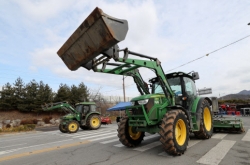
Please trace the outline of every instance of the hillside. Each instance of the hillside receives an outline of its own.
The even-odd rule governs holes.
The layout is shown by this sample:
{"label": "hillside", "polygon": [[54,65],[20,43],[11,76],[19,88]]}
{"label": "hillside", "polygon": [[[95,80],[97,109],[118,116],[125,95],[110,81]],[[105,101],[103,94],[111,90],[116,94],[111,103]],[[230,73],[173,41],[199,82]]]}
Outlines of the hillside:
{"label": "hillside", "polygon": [[236,94],[229,94],[221,97],[218,99],[227,100],[250,100],[250,90],[243,90],[238,93]]}

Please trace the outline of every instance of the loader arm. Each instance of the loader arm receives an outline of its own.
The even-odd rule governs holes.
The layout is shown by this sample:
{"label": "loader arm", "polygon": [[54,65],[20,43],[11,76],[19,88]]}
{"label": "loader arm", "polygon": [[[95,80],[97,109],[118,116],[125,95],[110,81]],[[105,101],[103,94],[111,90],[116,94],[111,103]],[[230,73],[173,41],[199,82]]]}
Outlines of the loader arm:
{"label": "loader arm", "polygon": [[[118,51],[122,51],[124,52],[124,56],[123,58],[119,57],[113,58],[116,62],[115,64],[111,64],[107,62],[114,57],[116,57],[114,55],[110,54],[109,55],[105,54],[97,59],[96,58],[91,61],[88,66],[89,69],[92,70],[91,69],[95,72],[112,74],[132,76],[133,77],[138,89],[141,94],[141,95],[146,94],[150,94],[150,93],[144,81],[139,72],[139,68],[146,68],[154,71],[154,72],[158,78],[161,86],[166,97],[169,102],[165,103],[168,105],[175,105],[175,102],[174,95],[168,83],[161,65],[161,62],[156,58],[141,54],[130,51],[127,48],[122,50],[117,49],[118,45],[113,47],[109,49],[113,49],[113,51],[109,51],[115,53]],[[135,56],[143,58],[141,59],[128,58],[129,54]],[[106,68],[111,65],[114,66],[117,66],[113,68]],[[101,65],[102,63],[102,68],[98,69],[98,66]],[[81,66],[85,68],[87,67],[85,66]]]}
{"label": "loader arm", "polygon": [[45,111],[51,111],[53,110],[62,108],[64,110],[68,112],[75,113],[76,113],[76,111],[71,105],[66,102],[60,102],[56,103],[51,103],[43,105],[42,104],[42,109]]}

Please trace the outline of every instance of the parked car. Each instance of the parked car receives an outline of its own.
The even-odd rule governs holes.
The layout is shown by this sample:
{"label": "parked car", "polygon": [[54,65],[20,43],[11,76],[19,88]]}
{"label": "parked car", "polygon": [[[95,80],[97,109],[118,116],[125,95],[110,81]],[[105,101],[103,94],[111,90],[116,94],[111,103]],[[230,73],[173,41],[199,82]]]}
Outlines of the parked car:
{"label": "parked car", "polygon": [[104,124],[112,124],[112,122],[109,116],[110,115],[104,115],[106,116],[101,116],[101,123]]}

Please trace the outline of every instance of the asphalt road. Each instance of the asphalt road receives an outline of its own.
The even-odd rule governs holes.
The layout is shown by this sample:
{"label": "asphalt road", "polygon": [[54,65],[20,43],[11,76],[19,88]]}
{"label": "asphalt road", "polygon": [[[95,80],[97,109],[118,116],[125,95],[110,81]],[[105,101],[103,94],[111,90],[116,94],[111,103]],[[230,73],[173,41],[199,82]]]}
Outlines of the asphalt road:
{"label": "asphalt road", "polygon": [[246,132],[242,134],[226,133],[215,133],[210,140],[198,140],[191,136],[190,139],[187,151],[181,156],[174,157],[165,153],[159,141],[159,135],[153,135],[147,134],[141,145],[135,148],[127,148],[121,145],[117,137],[117,124],[104,125],[98,130],[87,131],[81,130],[74,134],[62,134],[56,127],[37,129],[37,132],[23,133],[12,135],[0,135],[0,165],[24,165],[51,164],[64,165],[68,164],[73,165],[77,164],[82,165],[163,165],[167,164],[190,165],[200,164],[219,165],[250,165],[250,116],[248,117],[241,117],[244,122]]}

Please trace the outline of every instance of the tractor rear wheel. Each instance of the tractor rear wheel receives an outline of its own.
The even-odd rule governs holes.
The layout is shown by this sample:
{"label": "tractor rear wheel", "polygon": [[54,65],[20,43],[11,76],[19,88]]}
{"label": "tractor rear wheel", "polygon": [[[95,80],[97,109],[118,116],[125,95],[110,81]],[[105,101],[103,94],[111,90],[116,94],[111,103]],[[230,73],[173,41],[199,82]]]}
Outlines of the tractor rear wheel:
{"label": "tractor rear wheel", "polygon": [[59,126],[59,130],[63,133],[67,133],[67,130],[65,125],[61,124]]}
{"label": "tractor rear wheel", "polygon": [[120,120],[120,124],[118,126],[118,130],[117,128],[118,133],[119,141],[124,145],[128,147],[134,147],[139,145],[142,141],[145,135],[145,132],[139,132],[135,130],[135,127],[129,126],[128,123],[128,117],[125,117]]}
{"label": "tractor rear wheel", "polygon": [[180,155],[184,153],[187,148],[189,137],[189,126],[188,124],[189,122],[186,115],[185,114],[182,110],[172,110],[168,112],[167,112],[163,118],[162,120],[162,124],[160,126],[160,131],[159,133],[161,137],[160,140],[163,145],[164,149],[168,154],[173,155]]}
{"label": "tractor rear wheel", "polygon": [[71,121],[67,124],[66,128],[69,133],[76,133],[78,131],[79,127],[79,123],[77,121],[73,120]]}
{"label": "tractor rear wheel", "polygon": [[93,114],[89,116],[87,120],[86,124],[89,129],[94,130],[99,129],[101,125],[101,120],[99,115]]}
{"label": "tractor rear wheel", "polygon": [[200,111],[200,117],[201,115],[200,124],[200,130],[196,132],[194,132],[194,134],[197,138],[202,139],[208,139],[212,136],[213,132],[213,122],[212,113],[210,107],[210,105],[206,99],[204,99],[202,103],[198,112]]}

